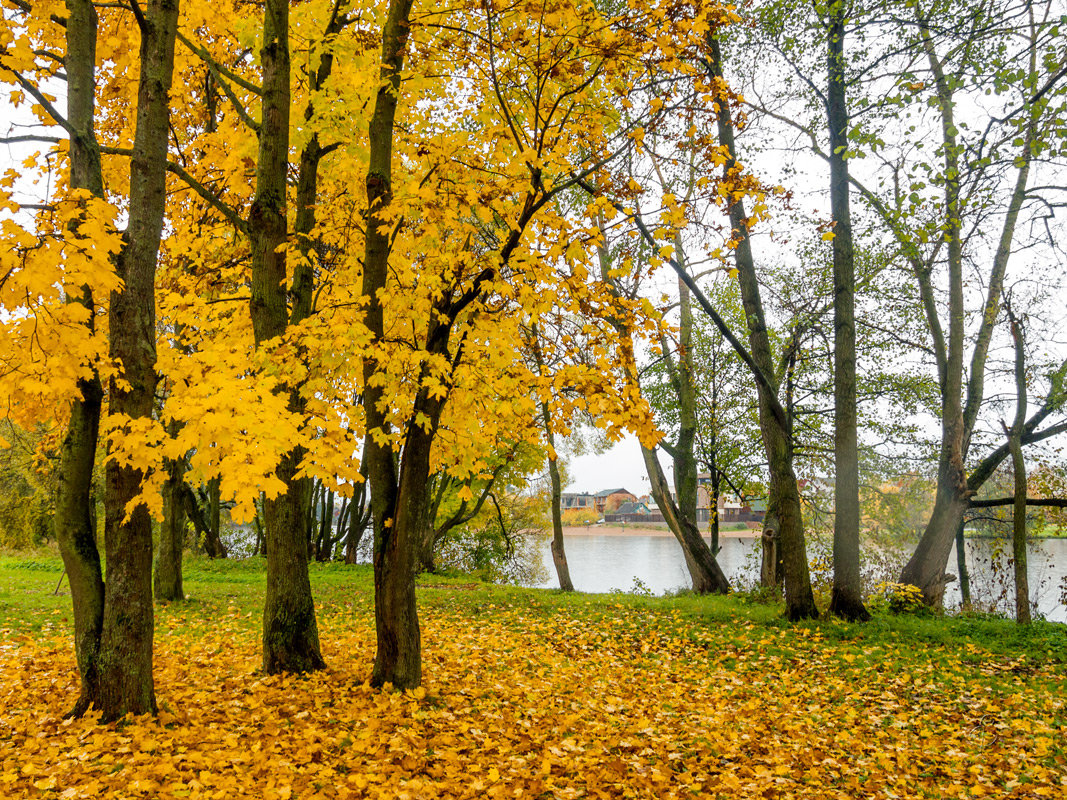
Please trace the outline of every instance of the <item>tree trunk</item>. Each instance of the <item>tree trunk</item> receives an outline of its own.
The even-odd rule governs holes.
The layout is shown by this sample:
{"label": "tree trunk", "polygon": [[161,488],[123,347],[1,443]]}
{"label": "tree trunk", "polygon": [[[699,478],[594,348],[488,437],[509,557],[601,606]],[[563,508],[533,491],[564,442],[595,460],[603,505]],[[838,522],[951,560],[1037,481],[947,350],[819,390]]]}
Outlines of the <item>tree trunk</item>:
{"label": "tree trunk", "polygon": [[204,532],[203,546],[206,553],[211,559],[228,557],[227,550],[221,539],[221,480],[218,476],[208,481],[207,490],[207,511],[206,526]]}
{"label": "tree trunk", "polygon": [[417,539],[417,571],[421,573],[436,573],[435,552],[437,544],[439,540],[436,522],[438,518],[441,504],[447,491],[453,484],[452,478],[444,474],[438,474],[431,479],[427,488],[432,497],[424,528],[419,533]]}
{"label": "tree trunk", "polygon": [[969,495],[962,466],[962,455],[952,456],[954,445],[951,429],[945,429],[948,441],[943,440],[934,507],[921,539],[901,573],[900,583],[917,586],[921,589],[925,603],[937,607],[942,606],[945,588],[955,577],[946,574],[946,567],[957,530],[961,524],[969,504]]}
{"label": "tree trunk", "polygon": [[326,490],[326,499],[322,523],[320,527],[320,540],[321,544],[319,549],[318,558],[319,562],[325,562],[331,559],[334,541],[333,530],[333,518],[335,495],[333,491]]}
{"label": "tree trunk", "polygon": [[[289,141],[290,71],[288,5],[284,0],[267,0],[264,6],[264,30],[261,57],[263,73],[262,110],[256,176],[256,191],[249,218],[252,259],[252,294],[250,309],[256,347],[285,334],[289,322],[285,244],[287,239],[286,198]],[[282,456],[276,474],[286,487],[277,497],[265,499],[264,510],[267,583],[263,617],[262,656],[263,670],[269,674],[313,671],[325,666],[321,654],[308,569],[307,480],[295,478],[303,454],[298,447]],[[290,387],[278,388],[288,393],[290,411],[300,410],[299,393]]]}
{"label": "tree trunk", "polygon": [[699,594],[714,593],[725,594],[730,591],[729,582],[693,520],[682,515],[670,496],[670,489],[654,450],[642,446],[642,453],[651,486],[650,490],[665,520],[681,546],[693,584],[693,590]]}
{"label": "tree trunk", "polygon": [[564,543],[561,506],[562,487],[555,446],[555,438],[552,430],[549,404],[542,400],[541,406],[549,452],[548,462],[551,486],[551,511],[553,534],[550,548],[554,565],[561,590],[567,592],[575,591],[570,577]]}
{"label": "tree trunk", "polygon": [[1014,567],[1016,620],[1020,624],[1031,624],[1031,614],[1028,583],[1026,517],[1027,476],[1022,447],[1022,437],[1026,418],[1027,398],[1024,333],[1021,322],[1007,307],[1015,349],[1016,414],[1011,429],[1007,430],[1013,468],[1014,486],[1013,525],[1013,563]]}
{"label": "tree trunk", "polygon": [[345,546],[344,559],[346,564],[352,565],[357,563],[358,559],[359,547],[365,530],[364,526],[355,524],[354,518],[349,523],[345,540]]}
{"label": "tree trunk", "polygon": [[[673,454],[674,480],[679,514],[699,529],[697,523],[698,469],[694,451],[697,431],[696,397],[697,391],[695,384],[692,339],[694,323],[690,291],[684,282],[678,279],[679,301],[679,356],[673,382],[678,401],[679,431]],[[676,236],[676,251],[680,260],[682,252],[681,238]]]}
{"label": "tree trunk", "polygon": [[777,515],[769,513],[765,516],[761,539],[762,554],[761,561],[760,583],[762,588],[773,589],[779,585],[778,570],[779,559],[778,554],[779,533],[780,527]]}
{"label": "tree trunk", "polygon": [[[388,683],[400,690],[421,684],[421,639],[414,588],[415,540],[425,521],[427,486],[429,466],[430,437],[421,425],[408,425],[399,477],[391,446],[376,440],[373,433],[389,433],[383,388],[375,379],[379,365],[374,357],[364,359],[364,403],[367,431],[363,455],[370,483],[374,536],[375,608],[377,648],[371,681],[376,687]],[[385,339],[384,312],[379,293],[387,284],[389,251],[389,222],[382,217],[391,203],[393,129],[412,0],[391,0],[382,32],[381,80],[369,129],[370,157],[366,182],[368,206],[362,295],[366,303],[365,323],[379,347]],[[415,399],[418,405],[424,391]]]}
{"label": "tree trunk", "polygon": [[[178,13],[178,0],[152,0],[146,7],[140,47],[140,71],[134,151],[131,162],[128,229],[117,266],[124,288],[112,294],[109,321],[111,359],[123,364],[123,383],[113,378],[109,387],[109,413],[135,421],[152,418],[157,380],[156,365],[154,284],[164,216],[169,103],[168,93],[172,78]],[[139,470],[109,460],[105,472],[105,541],[107,574],[100,654],[99,706],[105,722],[130,714],[155,713],[156,707],[152,667],[153,626],[152,573],[152,521],[144,503],[126,511],[141,491],[143,476]]]}
{"label": "tree trunk", "polygon": [[[782,560],[786,602],[786,617],[794,621],[818,616],[810,581],[798,485],[793,465],[792,429],[771,407],[778,399],[771,394],[778,387],[773,383],[769,388],[758,381],[760,427],[769,466],[770,486],[768,506],[777,512],[779,545],[776,553]],[[774,381],[774,366],[751,245],[743,200],[730,204],[729,215],[738,243],[734,251],[742,302],[748,323],[751,354],[756,365],[769,382]],[[724,168],[727,178],[736,167],[736,149],[729,103],[724,99],[719,105],[717,124],[720,143],[728,150],[729,158]],[[708,43],[711,53],[710,74],[717,80],[723,80],[720,44],[713,34],[709,34]]]}
{"label": "tree trunk", "polygon": [[308,567],[307,538],[304,523],[304,504],[300,494],[307,482],[294,480],[297,464],[292,452],[284,457],[276,470],[279,478],[290,488],[276,498],[265,500],[265,531],[267,555],[267,582],[263,621],[263,669],[268,675],[286,672],[305,673],[326,667],[321,653]]}
{"label": "tree trunk", "polygon": [[262,492],[254,505],[255,514],[253,520],[253,525],[255,533],[255,541],[252,556],[261,555],[265,556],[265,537],[262,506],[263,500]]}
{"label": "tree trunk", "polygon": [[720,519],[718,507],[721,485],[721,479],[718,470],[713,467],[711,471],[711,491],[709,499],[709,515],[710,549],[716,557],[720,551]]}
{"label": "tree trunk", "polygon": [[969,573],[966,561],[965,518],[961,518],[956,533],[955,539],[958,575],[960,583],[961,599],[961,607],[963,611],[968,612],[972,610],[972,602],[970,590]]}
{"label": "tree trunk", "polygon": [[352,498],[342,512],[342,522],[341,526],[345,531],[345,564],[357,564],[359,547],[367,527],[370,516],[370,511],[367,505],[367,482],[365,477],[364,481],[355,487]]}
{"label": "tree trunk", "polygon": [[[97,665],[104,604],[104,586],[96,535],[92,480],[97,446],[103,390],[94,367],[92,375],[78,382],[79,397],[72,401],[70,419],[60,448],[55,518],[56,533],[71,591],[76,657],[80,679],[79,697],[69,715],[80,716],[97,700]],[[68,20],[66,27],[67,118],[73,132],[70,138],[70,185],[72,189],[87,189],[96,197],[104,196],[99,151],[94,128],[95,53],[98,18],[92,3],[85,0],[67,0]],[[88,325],[92,326],[96,305],[87,285],[70,301],[80,303],[90,310]]]}
{"label": "tree trunk", "polygon": [[834,578],[829,612],[848,621],[866,621],[871,617],[862,602],[859,530],[860,521],[856,392],[856,350],[854,249],[849,198],[849,169],[847,161],[849,119],[845,88],[845,67],[844,48],[846,9],[844,2],[830,2],[828,6],[828,81],[827,104],[830,147],[830,191],[833,222],[834,320],[834,403],[835,505],[833,551]]}
{"label": "tree trunk", "polygon": [[[163,488],[163,519],[159,533],[159,548],[154,571],[154,590],[156,600],[185,600],[182,582],[182,558],[185,539],[186,519],[183,494],[185,489],[184,482],[185,463],[184,458],[167,462],[168,475]],[[178,433],[179,423],[171,422],[169,434],[173,437]]]}

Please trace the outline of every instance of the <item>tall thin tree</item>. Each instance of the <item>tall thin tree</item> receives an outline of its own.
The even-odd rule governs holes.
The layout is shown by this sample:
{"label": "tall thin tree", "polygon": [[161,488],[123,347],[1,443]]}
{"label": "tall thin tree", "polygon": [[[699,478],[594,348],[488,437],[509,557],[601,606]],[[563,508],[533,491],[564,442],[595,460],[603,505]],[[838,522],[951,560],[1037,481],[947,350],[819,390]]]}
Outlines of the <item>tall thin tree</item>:
{"label": "tall thin tree", "polygon": [[834,399],[835,503],[833,553],[834,577],[829,612],[847,620],[864,621],[871,618],[862,601],[859,529],[860,522],[856,374],[855,274],[853,234],[849,194],[848,136],[849,114],[846,95],[845,42],[847,4],[842,0],[831,0],[826,11],[827,49],[827,113],[830,141],[830,194],[833,223]]}

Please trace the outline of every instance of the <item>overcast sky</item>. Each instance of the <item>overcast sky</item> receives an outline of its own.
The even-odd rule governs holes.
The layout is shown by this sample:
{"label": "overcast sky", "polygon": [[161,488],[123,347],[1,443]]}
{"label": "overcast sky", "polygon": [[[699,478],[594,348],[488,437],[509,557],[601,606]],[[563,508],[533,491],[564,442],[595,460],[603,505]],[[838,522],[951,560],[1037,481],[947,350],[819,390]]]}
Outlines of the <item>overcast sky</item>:
{"label": "overcast sky", "polygon": [[[572,479],[564,491],[594,493],[607,489],[624,488],[639,497],[649,493],[649,482],[645,471],[639,443],[636,437],[628,436],[603,454],[593,454],[570,458],[567,469]],[[673,478],[670,468],[664,463],[668,479]]]}

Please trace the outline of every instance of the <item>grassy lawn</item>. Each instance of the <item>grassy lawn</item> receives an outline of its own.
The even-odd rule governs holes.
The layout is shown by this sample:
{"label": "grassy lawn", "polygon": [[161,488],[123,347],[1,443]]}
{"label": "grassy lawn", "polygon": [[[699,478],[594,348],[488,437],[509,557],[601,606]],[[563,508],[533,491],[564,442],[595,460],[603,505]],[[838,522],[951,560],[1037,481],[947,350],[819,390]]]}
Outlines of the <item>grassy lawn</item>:
{"label": "grassy lawn", "polygon": [[484,585],[465,579],[418,579],[424,650],[424,688],[404,694],[373,691],[366,684],[374,654],[373,583],[369,567],[314,566],[312,575],[327,671],[308,677],[270,677],[258,673],[260,611],[264,585],[261,563],[189,561],[185,574],[187,602],[157,606],[156,679],[160,716],[101,727],[92,719],[63,720],[76,695],[66,584],[54,595],[63,568],[57,557],[0,557],[0,788],[7,797],[401,798],[740,797],[1062,798],[1067,795],[1066,627],[1045,623],[1024,630],[1009,621],[885,615],[862,627],[827,620],[792,627],[779,620],[780,608],[731,598],[584,595]]}

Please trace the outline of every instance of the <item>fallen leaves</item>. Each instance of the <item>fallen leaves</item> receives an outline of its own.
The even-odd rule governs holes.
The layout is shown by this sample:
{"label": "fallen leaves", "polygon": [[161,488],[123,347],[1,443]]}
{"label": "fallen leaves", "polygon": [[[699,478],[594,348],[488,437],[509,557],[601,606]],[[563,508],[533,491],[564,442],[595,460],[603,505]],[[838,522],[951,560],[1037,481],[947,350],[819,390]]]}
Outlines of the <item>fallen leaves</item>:
{"label": "fallen leaves", "polygon": [[996,684],[975,665],[925,653],[907,642],[877,650],[824,640],[818,632],[705,622],[673,612],[605,606],[553,609],[518,602],[481,604],[465,591],[423,610],[426,686],[409,693],[380,693],[366,683],[374,650],[373,618],[365,606],[319,614],[328,670],[307,677],[260,675],[256,620],[236,611],[181,620],[182,606],[162,608],[155,657],[160,716],[102,727],[93,719],[63,720],[75,698],[77,682],[67,636],[23,637],[0,650],[0,789],[9,797],[339,798],[899,797],[1061,797],[1066,792],[1062,679],[1047,668],[998,673]]}

